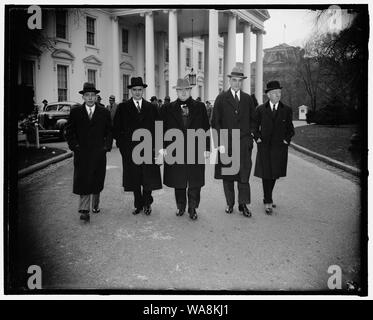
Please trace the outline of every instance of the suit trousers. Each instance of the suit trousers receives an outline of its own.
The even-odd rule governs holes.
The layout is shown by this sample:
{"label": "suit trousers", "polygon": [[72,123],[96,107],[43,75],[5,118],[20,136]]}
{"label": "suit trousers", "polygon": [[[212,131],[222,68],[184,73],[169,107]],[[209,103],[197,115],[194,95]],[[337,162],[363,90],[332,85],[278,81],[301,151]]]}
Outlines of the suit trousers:
{"label": "suit trousers", "polygon": [[134,193],[134,207],[138,209],[142,209],[145,206],[150,206],[153,202],[152,191],[150,190],[141,190],[141,187],[140,187],[132,193]]}
{"label": "suit trousers", "polygon": [[175,196],[177,207],[180,210],[184,210],[186,209],[187,201],[187,197],[188,199],[188,208],[190,209],[194,209],[198,208],[200,201],[200,195],[201,187],[198,187],[194,188],[187,188],[189,189],[183,188],[175,188]]}
{"label": "suit trousers", "polygon": [[80,195],[79,208],[79,212],[84,211],[90,211],[91,204],[92,202],[92,209],[98,209],[99,207],[100,198],[100,194],[92,194],[90,195]]}
{"label": "suit trousers", "polygon": [[263,199],[264,204],[272,204],[273,202],[272,195],[276,180],[277,179],[262,179],[263,190],[264,196],[264,201]]}
{"label": "suit trousers", "polygon": [[[250,204],[251,200],[251,196],[250,185],[247,181],[247,183],[242,183],[238,181],[237,180],[238,194],[238,201],[239,205],[244,204]],[[224,193],[225,195],[227,205],[233,207],[235,203],[235,198],[234,181],[223,180]]]}

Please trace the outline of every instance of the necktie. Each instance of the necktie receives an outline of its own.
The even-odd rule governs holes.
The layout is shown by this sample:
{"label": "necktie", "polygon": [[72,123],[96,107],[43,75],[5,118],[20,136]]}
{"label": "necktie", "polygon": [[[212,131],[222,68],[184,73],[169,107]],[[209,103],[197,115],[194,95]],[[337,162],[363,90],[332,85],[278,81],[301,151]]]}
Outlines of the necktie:
{"label": "necktie", "polygon": [[138,112],[140,113],[141,111],[140,104],[139,106],[139,101],[136,101],[137,105]]}
{"label": "necktie", "polygon": [[89,112],[88,117],[89,115],[89,120],[93,119],[92,118],[92,115],[93,111],[92,113],[92,108],[89,108]]}
{"label": "necktie", "polygon": [[237,107],[239,104],[239,99],[236,91],[235,93],[235,99]]}

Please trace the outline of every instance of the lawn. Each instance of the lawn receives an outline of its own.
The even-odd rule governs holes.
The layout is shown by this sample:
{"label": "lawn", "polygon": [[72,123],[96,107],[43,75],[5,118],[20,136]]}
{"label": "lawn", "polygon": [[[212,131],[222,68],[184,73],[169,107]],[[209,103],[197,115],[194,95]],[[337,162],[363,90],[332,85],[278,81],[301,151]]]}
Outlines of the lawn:
{"label": "lawn", "polygon": [[321,125],[309,125],[295,128],[295,135],[292,140],[295,143],[320,154],[324,155],[352,166],[359,168],[361,161],[361,155],[351,153],[348,149],[350,145],[350,139],[352,134],[356,132],[356,126],[352,125],[331,126]]}
{"label": "lawn", "polygon": [[39,149],[32,147],[27,148],[26,146],[20,145],[18,147],[18,170],[20,170],[30,166],[51,158],[66,152],[65,150],[58,149],[54,148],[42,147]]}

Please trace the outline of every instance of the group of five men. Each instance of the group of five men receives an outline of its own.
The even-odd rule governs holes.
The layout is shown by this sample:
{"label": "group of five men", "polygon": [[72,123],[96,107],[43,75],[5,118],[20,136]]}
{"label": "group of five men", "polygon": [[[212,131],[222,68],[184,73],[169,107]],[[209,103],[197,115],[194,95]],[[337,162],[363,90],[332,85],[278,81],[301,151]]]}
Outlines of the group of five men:
{"label": "group of five men", "polygon": [[[199,205],[201,188],[205,183],[205,163],[197,160],[209,158],[212,144],[208,135],[203,148],[195,146],[192,162],[188,161],[190,154],[187,130],[210,131],[210,124],[205,105],[191,97],[192,87],[186,79],[178,79],[175,87],[178,99],[165,105],[160,110],[142,97],[146,86],[141,77],[133,77],[128,87],[131,91],[132,98],[118,105],[114,117],[109,110],[96,104],[96,96],[99,92],[93,84],[85,83],[81,93],[84,101],[83,106],[72,109],[66,130],[66,136],[69,147],[74,153],[74,170],[73,193],[80,195],[79,211],[81,220],[90,221],[90,208],[94,214],[100,212],[99,203],[100,193],[103,189],[106,169],[106,152],[110,151],[114,137],[122,157],[124,191],[131,191],[134,195],[134,215],[143,212],[147,215],[151,215],[152,191],[163,188],[159,164],[166,155],[172,141],[165,141],[159,150],[155,150],[155,126],[157,121],[162,121],[164,131],[175,129],[182,133],[184,146],[184,161],[172,163],[164,162],[163,184],[174,189],[177,209],[176,215],[181,216],[188,210],[189,217],[193,220],[197,219],[197,209]],[[294,130],[292,122],[292,109],[281,102],[281,87],[278,81],[269,82],[265,91],[269,100],[265,103],[255,108],[252,98],[241,89],[243,81],[246,77],[236,67],[228,76],[230,88],[217,96],[212,113],[211,126],[217,133],[214,143],[218,151],[217,162],[215,166],[215,179],[223,179],[223,187],[227,205],[225,213],[232,214],[235,203],[234,181],[238,184],[238,209],[245,217],[251,217],[252,213],[250,209],[251,197],[249,180],[252,164],[251,156],[254,139],[258,148],[254,175],[262,179],[264,198],[265,212],[270,215],[275,207],[272,197],[273,188],[277,179],[286,176],[288,149]],[[152,162],[139,164],[134,161],[133,152],[140,142],[132,138],[137,129],[145,129],[150,132],[153,140],[152,147]],[[221,160],[223,155],[239,158],[239,170],[234,174],[226,174],[224,168],[230,165]],[[234,154],[232,131],[239,131],[239,154]],[[222,129],[229,133],[227,139],[220,140]]]}

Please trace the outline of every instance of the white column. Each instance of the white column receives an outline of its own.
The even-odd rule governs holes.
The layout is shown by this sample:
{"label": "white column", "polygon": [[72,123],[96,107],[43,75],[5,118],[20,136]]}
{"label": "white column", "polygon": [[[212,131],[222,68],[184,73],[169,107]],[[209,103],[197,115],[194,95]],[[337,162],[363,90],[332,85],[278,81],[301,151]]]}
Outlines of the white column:
{"label": "white column", "polygon": [[219,59],[218,50],[218,12],[214,9],[209,9],[209,41],[208,74],[208,80],[209,78],[208,87],[208,95],[207,100],[211,100],[214,101],[217,96],[219,92],[218,68],[218,57]]}
{"label": "white column", "polygon": [[178,78],[184,78],[185,74],[185,64],[186,66],[185,57],[186,57],[185,50],[183,53],[182,46],[183,40],[179,38],[178,39]]}
{"label": "white column", "polygon": [[164,73],[165,69],[165,36],[166,36],[165,32],[160,32],[158,38],[158,74],[159,88],[158,97],[163,100],[166,94],[165,83]]}
{"label": "white column", "polygon": [[112,81],[113,83],[112,88],[112,92],[110,92],[110,94],[114,94],[118,102],[122,100],[120,96],[120,71],[119,50],[119,32],[118,17],[112,17],[112,40],[113,44],[112,49],[112,66],[113,70],[112,75]]}
{"label": "white column", "polygon": [[228,71],[228,33],[226,32],[225,31],[222,35],[224,40],[224,44],[223,61],[223,90],[225,90],[229,87],[227,75],[230,71]]}
{"label": "white column", "polygon": [[256,68],[255,89],[255,95],[257,100],[259,104],[263,104],[263,32],[259,30],[256,34]]}
{"label": "white column", "polygon": [[145,14],[145,41],[146,45],[145,54],[145,63],[146,83],[148,86],[145,91],[145,96],[149,101],[150,97],[155,95],[155,65],[154,32],[154,26],[153,13],[149,12]]}
{"label": "white column", "polygon": [[176,100],[176,91],[171,87],[175,86],[178,78],[178,41],[177,18],[177,10],[169,10],[169,30],[168,34],[169,38],[168,42],[169,44],[169,94],[171,101]]}
{"label": "white column", "polygon": [[[226,63],[227,68],[226,72],[229,74],[235,66],[236,64],[236,16],[233,14],[229,14],[228,17],[228,25],[227,46],[227,65]],[[228,86],[224,88],[225,89],[229,88],[228,87]],[[227,80],[227,84],[229,85],[228,82]]]}
{"label": "white column", "polygon": [[145,66],[144,68],[145,60],[145,47],[144,30],[144,26],[143,24],[139,24],[137,28],[137,49],[136,53],[137,59],[137,65],[136,76],[142,77],[143,81],[144,79],[144,74]]}
{"label": "white column", "polygon": [[208,81],[209,83],[208,74],[208,68],[209,58],[208,60],[209,52],[208,48],[209,42],[209,40],[208,35],[203,35],[202,37],[204,41],[204,62],[203,60],[204,66],[204,94],[203,101],[209,100],[208,99]]}
{"label": "white column", "polygon": [[249,94],[251,94],[251,60],[250,49],[251,26],[247,23],[244,24],[243,41],[243,69],[244,75],[248,77],[247,78],[243,83],[243,91]]}

